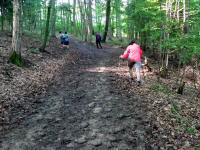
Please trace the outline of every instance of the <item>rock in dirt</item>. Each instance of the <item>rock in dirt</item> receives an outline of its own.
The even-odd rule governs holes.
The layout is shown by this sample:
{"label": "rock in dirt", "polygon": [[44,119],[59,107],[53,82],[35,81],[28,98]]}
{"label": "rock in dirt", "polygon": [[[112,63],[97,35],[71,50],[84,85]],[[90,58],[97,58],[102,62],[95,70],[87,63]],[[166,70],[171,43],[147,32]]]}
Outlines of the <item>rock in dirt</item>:
{"label": "rock in dirt", "polygon": [[89,145],[90,144],[94,146],[98,146],[102,145],[102,139],[93,139],[95,140],[89,141]]}
{"label": "rock in dirt", "polygon": [[93,108],[95,106],[95,102],[91,102],[93,103],[88,104],[89,108]]}
{"label": "rock in dirt", "polygon": [[81,123],[80,127],[82,128],[86,128],[90,125],[89,124],[88,122],[85,122]]}
{"label": "rock in dirt", "polygon": [[95,113],[96,114],[101,112],[102,110],[103,109],[99,107],[95,107],[97,108],[94,108],[93,113]]}
{"label": "rock in dirt", "polygon": [[82,136],[82,137],[75,140],[76,143],[81,144],[86,143],[87,142],[86,137],[87,136]]}

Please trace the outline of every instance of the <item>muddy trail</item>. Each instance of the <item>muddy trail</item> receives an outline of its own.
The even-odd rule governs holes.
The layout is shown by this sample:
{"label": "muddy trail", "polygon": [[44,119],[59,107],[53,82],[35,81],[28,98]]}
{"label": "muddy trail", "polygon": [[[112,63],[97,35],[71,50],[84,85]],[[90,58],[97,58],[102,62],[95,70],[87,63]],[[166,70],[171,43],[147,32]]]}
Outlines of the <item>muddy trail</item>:
{"label": "muddy trail", "polygon": [[115,91],[112,80],[115,80],[115,72],[113,72],[111,68],[116,66],[118,61],[119,51],[113,48],[96,49],[95,46],[79,42],[74,40],[71,49],[75,49],[80,55],[80,60],[73,64],[67,64],[65,65],[59,81],[49,87],[46,94],[38,97],[35,100],[37,103],[32,114],[27,115],[25,119],[20,123],[15,125],[9,130],[0,135],[0,149],[5,150],[67,150],[72,149],[76,150],[80,149],[87,150],[103,150],[112,149],[116,150],[137,149],[139,150],[150,149],[145,138],[146,131],[148,128],[149,122],[145,117],[145,107],[143,106],[142,99],[132,93],[129,95],[121,94]]}

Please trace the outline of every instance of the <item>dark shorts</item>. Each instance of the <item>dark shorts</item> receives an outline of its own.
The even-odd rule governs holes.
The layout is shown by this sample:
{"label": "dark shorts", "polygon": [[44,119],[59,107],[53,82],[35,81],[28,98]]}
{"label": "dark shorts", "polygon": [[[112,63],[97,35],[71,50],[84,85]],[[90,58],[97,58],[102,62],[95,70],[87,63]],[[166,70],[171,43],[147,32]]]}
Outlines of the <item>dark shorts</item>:
{"label": "dark shorts", "polygon": [[69,41],[64,41],[63,45],[64,44],[65,45],[69,45]]}
{"label": "dark shorts", "polygon": [[64,41],[61,41],[61,44],[64,44]]}
{"label": "dark shorts", "polygon": [[135,63],[135,62],[128,61],[128,65],[129,69],[132,69]]}

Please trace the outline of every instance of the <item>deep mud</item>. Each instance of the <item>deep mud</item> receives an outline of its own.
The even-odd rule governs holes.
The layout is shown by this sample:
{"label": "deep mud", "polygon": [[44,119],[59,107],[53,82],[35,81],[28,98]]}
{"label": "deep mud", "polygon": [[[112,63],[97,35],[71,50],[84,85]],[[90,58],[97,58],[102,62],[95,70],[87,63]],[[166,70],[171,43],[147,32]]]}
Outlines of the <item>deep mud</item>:
{"label": "deep mud", "polygon": [[[46,94],[35,98],[35,106],[31,114],[28,115],[18,124],[13,125],[10,129],[3,132],[0,136],[0,149],[7,150],[56,150],[80,149],[87,150],[100,149],[104,150],[111,149],[119,149],[123,150],[128,149],[138,149],[143,150],[149,147],[145,139],[145,135],[149,125],[149,121],[145,116],[145,111],[142,105],[142,100],[140,99],[132,93],[129,96],[116,93],[113,88],[112,80],[115,80],[114,73],[111,68],[115,65],[116,67],[116,59],[120,52],[110,48],[102,49],[96,49],[94,46],[88,45],[74,41],[72,49],[76,50],[80,55],[80,60],[74,63],[65,65],[59,81],[49,87]],[[13,115],[14,118],[18,116]]]}

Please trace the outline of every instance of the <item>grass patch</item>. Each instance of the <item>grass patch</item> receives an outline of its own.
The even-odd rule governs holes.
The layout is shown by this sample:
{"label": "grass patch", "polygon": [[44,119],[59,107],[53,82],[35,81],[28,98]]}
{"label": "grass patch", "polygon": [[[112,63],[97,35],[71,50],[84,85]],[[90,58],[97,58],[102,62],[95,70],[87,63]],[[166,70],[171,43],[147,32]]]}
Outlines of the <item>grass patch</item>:
{"label": "grass patch", "polygon": [[193,135],[194,135],[199,131],[194,127],[192,127],[192,120],[189,119],[189,117],[186,117],[182,116],[180,112],[181,112],[181,110],[179,106],[174,102],[172,102],[171,111],[171,116],[176,119],[177,123],[179,124],[181,128],[185,130],[188,134]]}
{"label": "grass patch", "polygon": [[130,41],[126,40],[121,40],[113,38],[112,40],[107,40],[107,43],[110,45],[114,46],[115,45],[119,46],[126,47],[128,46],[128,42]]}
{"label": "grass patch", "polygon": [[199,131],[195,128],[193,127],[188,127],[186,130],[189,134],[194,135]]}
{"label": "grass patch", "polygon": [[152,85],[151,85],[150,89],[155,92],[159,92],[157,93],[161,92],[167,94],[171,93],[170,89],[165,85],[160,83],[156,83]]}
{"label": "grass patch", "polygon": [[40,53],[40,52],[39,48],[30,48],[29,51],[34,54],[36,54]]}

